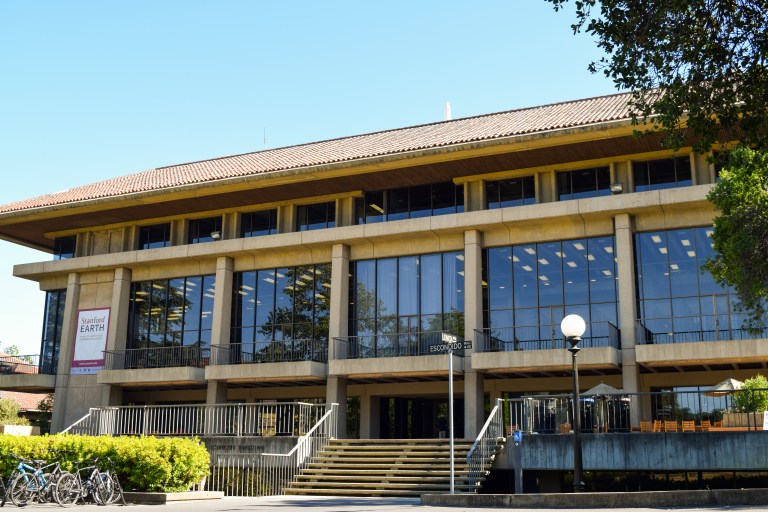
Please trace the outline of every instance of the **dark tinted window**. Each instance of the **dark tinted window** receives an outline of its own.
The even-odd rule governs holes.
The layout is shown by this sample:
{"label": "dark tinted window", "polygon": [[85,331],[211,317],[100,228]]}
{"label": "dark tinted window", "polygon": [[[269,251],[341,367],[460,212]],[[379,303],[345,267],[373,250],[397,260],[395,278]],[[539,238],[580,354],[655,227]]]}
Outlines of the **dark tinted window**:
{"label": "dark tinted window", "polygon": [[510,179],[486,182],[486,209],[493,209],[516,206],[535,204],[535,181],[533,176],[527,176]]}
{"label": "dark tinted window", "polygon": [[558,200],[564,200],[577,199],[610,195],[610,170],[608,166],[596,168],[577,170],[557,173]]}
{"label": "dark tinted window", "polygon": [[634,182],[635,192],[645,191],[686,186],[692,185],[690,161],[690,157],[681,157],[677,158],[672,158],[655,160],[644,162],[635,162],[633,166]]}
{"label": "dark tinted window", "polygon": [[305,231],[335,227],[335,202],[321,203],[308,205],[304,205],[297,207],[297,231]]}
{"label": "dark tinted window", "polygon": [[277,233],[277,209],[246,213],[242,214],[241,219],[241,227],[240,234],[241,238],[268,235]]}
{"label": "dark tinted window", "polygon": [[170,226],[169,222],[164,224],[160,224],[140,227],[139,232],[139,250],[167,247],[170,246]]}
{"label": "dark tinted window", "polygon": [[57,237],[54,241],[54,260],[69,259],[75,257],[76,247],[76,236],[67,236],[63,237]]}
{"label": "dark tinted window", "polygon": [[209,242],[219,239],[214,237],[216,233],[221,238],[221,228],[222,224],[221,217],[213,217],[211,218],[189,220],[188,244],[192,244]]}
{"label": "dark tinted window", "polygon": [[463,185],[456,185],[450,182],[401,188],[384,191],[366,192],[365,196],[356,200],[356,224],[363,224],[457,213],[464,212]]}

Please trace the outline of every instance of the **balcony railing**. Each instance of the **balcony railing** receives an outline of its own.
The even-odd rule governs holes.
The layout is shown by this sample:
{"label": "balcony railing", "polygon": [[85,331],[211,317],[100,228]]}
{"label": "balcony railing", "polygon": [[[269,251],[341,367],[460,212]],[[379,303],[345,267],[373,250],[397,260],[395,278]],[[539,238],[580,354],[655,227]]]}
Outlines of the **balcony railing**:
{"label": "balcony railing", "polygon": [[768,329],[752,330],[742,327],[734,327],[729,324],[727,315],[714,316],[710,315],[701,315],[697,316],[650,319],[639,319],[636,323],[636,339],[639,344],[663,344],[712,341],[761,339],[768,337]]}
{"label": "balcony railing", "polygon": [[306,339],[300,340],[224,344],[211,346],[212,364],[222,365],[306,361],[311,361],[327,363],[328,357],[328,348],[327,341]]}
{"label": "balcony railing", "polygon": [[88,414],[63,432],[67,433],[97,435],[213,436],[302,436],[325,414],[325,405],[297,402],[259,404],[169,405],[127,406],[91,408]]}
{"label": "balcony railing", "polygon": [[[497,328],[488,328],[476,331],[476,352],[503,352],[527,350],[541,350],[564,349],[568,346],[558,324],[554,325],[520,326]],[[583,348],[607,347],[620,348],[620,330],[610,322],[592,322],[588,324],[587,329],[579,345]]]}
{"label": "balcony railing", "polygon": [[[763,412],[742,412],[743,404],[756,404],[759,390],[740,390],[727,392],[699,391],[672,391],[641,393],[624,393],[619,390],[616,394],[581,395],[579,409],[582,432],[597,433],[626,432],[643,429],[643,422],[652,433],[655,424],[658,432],[683,432],[686,426],[697,431],[736,430],[761,430],[763,423]],[[568,433],[572,428],[572,394],[543,394],[505,400],[504,420],[508,434],[514,430],[543,434]]]}
{"label": "balcony railing", "polygon": [[55,375],[57,371],[57,362],[52,356],[46,355],[11,355],[0,357],[0,375],[35,374]]}
{"label": "balcony railing", "polygon": [[429,331],[425,332],[396,333],[362,336],[354,336],[342,338],[333,338],[337,349],[336,353],[338,359],[356,359],[390,357],[398,357],[430,355],[430,346],[442,343],[442,331]]}
{"label": "balcony railing", "polygon": [[105,369],[110,370],[178,367],[188,367],[203,368],[209,364],[210,356],[210,348],[192,345],[190,346],[179,346],[144,348],[129,349],[112,351],[104,351],[105,357]]}

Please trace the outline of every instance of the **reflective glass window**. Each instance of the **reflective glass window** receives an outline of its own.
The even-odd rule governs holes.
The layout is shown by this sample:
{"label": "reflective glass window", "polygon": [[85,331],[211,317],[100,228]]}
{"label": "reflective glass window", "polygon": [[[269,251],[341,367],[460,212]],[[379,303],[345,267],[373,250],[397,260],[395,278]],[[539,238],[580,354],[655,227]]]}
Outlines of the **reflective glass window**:
{"label": "reflective glass window", "polygon": [[47,291],[46,294],[44,316],[43,333],[41,342],[40,357],[40,372],[44,374],[56,374],[61,340],[64,315],[64,309],[66,301],[66,289]]}
{"label": "reflective glass window", "polygon": [[610,186],[610,168],[606,166],[604,167],[558,172],[557,179],[558,198],[560,201],[567,200],[611,195]]}
{"label": "reflective glass window", "polygon": [[210,218],[189,220],[188,239],[187,244],[193,244],[209,242],[216,240],[215,235],[221,236],[222,222],[221,217],[212,217]]}
{"label": "reflective glass window", "polygon": [[690,157],[682,157],[661,159],[643,162],[633,162],[634,187],[636,192],[686,186],[692,185],[690,161]]}
{"label": "reflective glass window", "polygon": [[535,180],[533,176],[526,176],[502,180],[486,182],[486,209],[493,209],[516,206],[535,204]]}
{"label": "reflective glass window", "polygon": [[335,202],[330,202],[298,206],[296,210],[296,231],[305,231],[335,227]]}
{"label": "reflective glass window", "polygon": [[245,213],[241,215],[240,237],[243,238],[268,235],[277,233],[277,209],[273,209],[262,211]]}
{"label": "reflective glass window", "polygon": [[76,236],[72,236],[56,237],[54,240],[54,249],[53,254],[55,260],[69,259],[74,257],[76,253]]}
{"label": "reflective glass window", "polygon": [[139,229],[139,242],[138,249],[141,250],[166,247],[170,246],[170,223],[163,223],[149,226],[141,226]]}
{"label": "reflective glass window", "polygon": [[440,215],[464,212],[463,185],[457,185],[451,182],[443,182],[434,184],[421,185],[380,191],[366,192],[364,197],[356,199],[356,224],[363,224]]}

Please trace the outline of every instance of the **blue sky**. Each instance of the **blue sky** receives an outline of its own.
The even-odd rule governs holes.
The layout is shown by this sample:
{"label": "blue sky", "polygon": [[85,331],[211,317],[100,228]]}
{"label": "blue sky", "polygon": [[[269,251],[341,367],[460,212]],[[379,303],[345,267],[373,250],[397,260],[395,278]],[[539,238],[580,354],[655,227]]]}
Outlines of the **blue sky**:
{"label": "blue sky", "polygon": [[[571,34],[572,15],[554,12],[545,0],[472,1],[435,0],[371,2],[335,1],[109,1],[6,1],[0,2],[0,170],[6,181],[0,189],[0,205],[154,167],[443,120],[446,101],[456,118],[613,93],[611,80],[587,72],[587,65],[599,55],[590,36]],[[44,297],[34,283],[11,277],[14,264],[52,259],[48,254],[0,242],[0,345],[18,345],[24,353],[39,353]]]}

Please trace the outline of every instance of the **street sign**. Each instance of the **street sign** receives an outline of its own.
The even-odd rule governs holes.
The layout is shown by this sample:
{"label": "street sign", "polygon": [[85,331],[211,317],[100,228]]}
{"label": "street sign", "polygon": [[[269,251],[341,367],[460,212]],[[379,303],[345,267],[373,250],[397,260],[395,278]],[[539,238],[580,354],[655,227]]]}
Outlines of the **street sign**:
{"label": "street sign", "polygon": [[442,333],[442,341],[443,342],[429,345],[429,352],[433,354],[440,353],[445,353],[451,351],[459,351],[473,348],[471,340],[467,340],[459,341],[457,336],[446,333]]}

